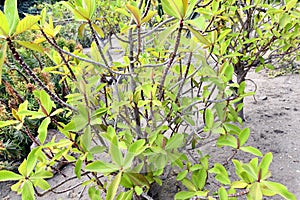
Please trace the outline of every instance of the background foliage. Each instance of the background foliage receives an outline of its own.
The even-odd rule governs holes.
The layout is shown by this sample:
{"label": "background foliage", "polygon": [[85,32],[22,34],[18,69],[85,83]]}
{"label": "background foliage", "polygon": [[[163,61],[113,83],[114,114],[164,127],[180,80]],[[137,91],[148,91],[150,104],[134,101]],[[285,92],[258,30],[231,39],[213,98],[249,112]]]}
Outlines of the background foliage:
{"label": "background foliage", "polygon": [[[138,1],[110,1],[80,0],[64,2],[51,6],[46,4],[39,15],[28,15],[20,20],[17,8],[17,0],[5,1],[4,10],[0,14],[1,23],[0,35],[2,52],[0,58],[2,83],[1,90],[5,95],[2,101],[0,126],[2,138],[1,146],[2,160],[23,158],[31,141],[36,145],[18,167],[18,173],[4,169],[0,171],[0,181],[17,180],[11,189],[21,194],[23,199],[34,199],[34,194],[42,196],[52,190],[47,180],[60,170],[60,166],[69,165],[74,167],[74,175],[79,179],[86,175],[89,180],[83,183],[89,186],[88,194],[91,199],[131,199],[150,198],[148,194],[154,183],[161,185],[164,178],[170,176],[171,169],[177,169],[176,179],[183,185],[174,198],[179,199],[199,198],[206,199],[234,199],[245,195],[250,200],[278,194],[287,199],[297,199],[282,184],[267,180],[271,175],[269,167],[273,157],[271,152],[263,155],[258,149],[246,145],[251,131],[243,126],[243,97],[255,94],[247,91],[245,79],[250,69],[273,68],[274,63],[299,60],[299,8],[296,0],[269,4],[262,1],[188,1],[184,0]],[[234,154],[226,160],[235,166],[236,178],[229,176],[226,163],[212,163],[207,155],[203,155],[199,149],[206,142],[216,142],[218,147],[231,147]],[[240,150],[251,154],[255,157],[248,163],[233,158]],[[47,137],[49,128],[57,129],[63,138],[58,141]],[[112,42],[118,40],[122,56],[115,54]],[[217,182],[218,187],[215,191],[208,188],[207,183]],[[88,53],[83,52],[83,46],[90,47]]]}

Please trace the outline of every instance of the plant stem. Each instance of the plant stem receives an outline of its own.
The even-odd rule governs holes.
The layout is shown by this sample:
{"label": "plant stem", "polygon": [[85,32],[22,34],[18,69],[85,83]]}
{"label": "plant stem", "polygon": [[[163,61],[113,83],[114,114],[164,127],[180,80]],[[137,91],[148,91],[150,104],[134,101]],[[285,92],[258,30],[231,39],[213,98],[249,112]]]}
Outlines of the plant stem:
{"label": "plant stem", "polygon": [[10,38],[7,38],[8,45],[15,59],[20,65],[31,79],[39,85],[42,89],[46,91],[46,92],[51,98],[53,100],[57,103],[61,105],[62,107],[66,107],[73,111],[76,111],[76,109],[66,103],[61,99],[54,93],[50,91],[50,90],[37,76],[23,60],[19,54],[16,50]]}
{"label": "plant stem", "polygon": [[160,94],[159,99],[162,99],[163,97],[164,91],[163,93],[163,88],[167,74],[168,74],[169,70],[171,67],[176,56],[177,51],[180,43],[181,34],[183,27],[183,20],[180,20],[179,29],[178,27],[178,32],[175,45],[174,48],[174,50],[172,54],[169,62],[162,76],[161,82],[159,88],[159,90]]}

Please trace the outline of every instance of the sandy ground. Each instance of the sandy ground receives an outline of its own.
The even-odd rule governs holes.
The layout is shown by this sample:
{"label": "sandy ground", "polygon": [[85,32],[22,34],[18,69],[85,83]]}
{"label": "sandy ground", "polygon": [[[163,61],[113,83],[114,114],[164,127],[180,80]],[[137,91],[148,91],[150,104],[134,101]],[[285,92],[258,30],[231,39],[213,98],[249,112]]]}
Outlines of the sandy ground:
{"label": "sandy ground", "polygon": [[[251,135],[247,144],[258,148],[264,153],[273,152],[273,162],[270,168],[272,175],[271,180],[279,182],[287,186],[288,189],[296,195],[297,199],[300,199],[300,79],[299,75],[280,76],[275,78],[270,78],[263,74],[256,74],[252,73],[247,77],[253,80],[257,85],[256,101],[251,97],[247,97],[245,101],[245,110],[246,120],[245,125],[251,128]],[[36,199],[47,199],[51,200],[58,199],[88,199],[87,190],[83,186],[59,195],[51,193]],[[210,153],[212,161],[223,163],[231,153],[225,149],[222,151],[216,149],[215,145],[211,143],[201,149],[205,153]],[[13,200],[22,199],[14,193],[9,191],[9,186],[13,183],[0,183],[0,199]],[[162,194],[158,195],[157,199],[172,199],[172,191],[171,187],[175,184],[165,184]],[[252,158],[251,154],[238,153],[235,157],[246,162]],[[50,184],[60,183],[64,179],[60,174],[50,180]],[[70,182],[60,189],[69,188],[80,182],[76,180]],[[233,166],[229,162],[228,167],[230,174],[234,174]],[[73,169],[70,167],[63,172],[71,175]],[[248,80],[250,90],[254,89],[254,85]],[[279,200],[284,198],[277,196],[268,199]],[[168,197],[163,195],[168,193]]]}

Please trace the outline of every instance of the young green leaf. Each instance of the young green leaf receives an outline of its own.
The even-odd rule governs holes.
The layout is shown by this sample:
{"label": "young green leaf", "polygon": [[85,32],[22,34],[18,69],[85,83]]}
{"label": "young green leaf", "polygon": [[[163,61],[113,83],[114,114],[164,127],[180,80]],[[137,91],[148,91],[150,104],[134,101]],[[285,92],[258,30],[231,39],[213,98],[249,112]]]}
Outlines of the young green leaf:
{"label": "young green leaf", "polygon": [[51,121],[50,117],[46,117],[42,122],[39,127],[38,130],[38,137],[42,145],[45,141],[47,136],[47,133],[48,127]]}
{"label": "young green leaf", "polygon": [[212,112],[211,109],[207,108],[205,111],[205,125],[209,128],[207,129],[211,129],[213,126],[214,121],[214,117]]}
{"label": "young green leaf", "polygon": [[39,53],[43,52],[43,47],[36,43],[24,41],[15,40],[15,42],[16,42],[20,45],[28,49],[39,52],[41,52]]}
{"label": "young green leaf", "polygon": [[113,181],[111,183],[107,190],[107,193],[106,200],[114,200],[114,199],[116,195],[116,193],[120,183],[122,175],[122,171],[120,171],[115,177]]}
{"label": "young green leaf", "polygon": [[2,47],[0,53],[0,86],[2,83],[2,70],[4,63],[6,59],[7,43],[8,42],[4,42],[2,45]]}
{"label": "young green leaf", "polygon": [[91,200],[102,200],[102,198],[100,196],[100,191],[98,190],[93,186],[88,189],[88,194]]}
{"label": "young green leaf", "polygon": [[118,140],[116,136],[113,136],[112,139],[110,148],[109,152],[111,156],[113,162],[119,166],[121,167],[123,164],[123,158],[121,150],[120,152],[119,144]]}
{"label": "young green leaf", "polygon": [[27,157],[26,168],[26,175],[28,178],[36,165],[37,160],[37,156],[35,155],[38,149],[39,148],[34,148],[29,154]]}
{"label": "young green leaf", "polygon": [[240,147],[240,151],[241,150],[245,152],[250,153],[256,156],[262,157],[263,155],[261,152],[261,151],[254,147],[250,146],[242,146],[244,147]]}
{"label": "young green leaf", "polygon": [[122,192],[117,196],[116,200],[131,200],[133,195],[133,190],[130,190],[126,192]]}
{"label": "young green leaf", "polygon": [[23,185],[22,188],[22,200],[33,200],[35,199],[34,194],[34,189],[32,183],[28,180],[26,180]]}
{"label": "young green leaf", "polygon": [[20,175],[10,171],[6,170],[1,170],[0,173],[0,182],[3,181],[13,181],[18,180],[24,177]]}
{"label": "young green leaf", "polygon": [[175,2],[174,4],[174,0],[162,0],[162,6],[164,11],[169,15],[178,19],[182,19],[181,16],[180,10],[178,8],[176,4]]}
{"label": "young green leaf", "polygon": [[114,164],[101,161],[97,160],[99,161],[95,161],[87,165],[85,169],[88,171],[94,172],[105,173],[111,173],[116,171],[120,168]]}
{"label": "young green leaf", "polygon": [[246,129],[243,129],[241,133],[240,133],[238,137],[239,141],[239,145],[242,146],[245,144],[248,139],[250,135],[250,129],[248,128],[244,128]]}
{"label": "young green leaf", "polygon": [[196,194],[196,192],[183,191],[179,191],[181,192],[176,193],[175,198],[177,200],[182,200],[189,199],[195,196]]}
{"label": "young green leaf", "polygon": [[266,176],[269,171],[269,167],[272,161],[273,156],[271,152],[270,152],[266,154],[265,154],[261,161],[260,165],[259,166],[259,167],[261,171],[261,177],[262,179]]}
{"label": "young green leaf", "polygon": [[0,9],[0,22],[1,20],[0,27],[0,38],[2,37],[3,39],[7,37],[9,32],[9,26],[8,21],[6,17],[2,11]]}
{"label": "young green leaf", "polygon": [[[9,35],[13,35],[13,33],[14,33],[18,23],[19,23],[19,18],[17,6],[17,0],[6,0],[4,4],[4,12],[9,25]],[[1,22],[2,24],[2,21]]]}
{"label": "young green leaf", "polygon": [[182,134],[176,134],[174,135],[168,140],[166,145],[165,148],[166,150],[179,148],[183,145],[184,139],[184,135]]}
{"label": "young green leaf", "polygon": [[211,42],[208,40],[210,39],[208,39],[196,30],[193,28],[189,26],[187,26],[187,27],[196,38],[198,41],[208,46],[211,46]]}
{"label": "young green leaf", "polygon": [[286,199],[291,200],[296,200],[296,199],[295,195],[289,192],[287,188],[283,185],[279,183],[275,182],[267,181],[263,181],[262,184],[271,190],[275,192],[280,195]]}
{"label": "young green leaf", "polygon": [[219,199],[226,200],[228,200],[228,195],[226,189],[224,187],[220,187],[218,191]]}
{"label": "young green leaf", "polygon": [[128,3],[129,4],[126,4],[127,9],[130,11],[134,19],[134,20],[139,27],[141,24],[141,13],[139,9],[135,6]]}
{"label": "young green leaf", "polygon": [[249,194],[248,194],[252,199],[257,200],[262,199],[263,195],[262,196],[261,185],[259,182],[255,182],[254,185],[253,183],[249,189]]}
{"label": "young green leaf", "polygon": [[17,120],[8,120],[6,121],[0,121],[0,128],[1,128],[12,125],[20,122]]}
{"label": "young green leaf", "polygon": [[24,17],[17,25],[16,30],[14,34],[14,36],[15,36],[21,33],[31,29],[33,26],[34,25],[40,20],[40,16],[39,16],[28,15]]}

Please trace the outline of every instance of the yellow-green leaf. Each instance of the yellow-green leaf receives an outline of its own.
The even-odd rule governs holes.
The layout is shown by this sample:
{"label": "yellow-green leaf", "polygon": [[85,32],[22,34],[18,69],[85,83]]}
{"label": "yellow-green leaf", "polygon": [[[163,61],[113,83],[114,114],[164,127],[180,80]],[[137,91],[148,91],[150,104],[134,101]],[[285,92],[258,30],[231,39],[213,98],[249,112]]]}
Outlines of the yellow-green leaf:
{"label": "yellow-green leaf", "polygon": [[211,46],[211,42],[205,37],[203,35],[193,28],[189,26],[186,27],[191,31],[191,32],[197,39],[198,41],[208,46]]}
{"label": "yellow-green leaf", "polygon": [[87,8],[85,9],[87,10],[90,20],[94,14],[96,10],[96,1],[94,0],[84,0],[83,3],[83,8]]}
{"label": "yellow-green leaf", "polygon": [[134,18],[135,21],[137,25],[141,25],[141,15],[140,10],[136,7],[132,5],[128,4],[126,4],[127,9],[129,10]]}
{"label": "yellow-green leaf", "polygon": [[1,170],[0,173],[0,182],[2,181],[17,180],[21,179],[23,176],[20,175],[10,171],[6,170]]}
{"label": "yellow-green leaf", "polygon": [[31,29],[31,27],[39,21],[40,17],[41,16],[35,16],[29,15],[25,17],[18,23],[18,24],[16,28],[16,30],[14,34],[15,35],[17,35],[30,29]]}
{"label": "yellow-green leaf", "polygon": [[116,193],[118,189],[121,179],[122,175],[122,171],[120,171],[113,180],[108,188],[107,193],[106,200],[114,200],[114,198],[116,195]]}
{"label": "yellow-green leaf", "polygon": [[143,24],[144,23],[148,22],[156,13],[156,11],[149,11],[149,13],[147,14],[148,15],[143,18],[141,23]]}
{"label": "yellow-green leaf", "polygon": [[20,122],[17,120],[7,120],[5,121],[0,121],[0,128],[7,126],[8,126],[15,124]]}
{"label": "yellow-green leaf", "polygon": [[93,29],[95,30],[100,37],[104,38],[104,33],[100,27],[95,24],[92,24]]}
{"label": "yellow-green leaf", "polygon": [[9,31],[9,26],[8,21],[6,17],[2,11],[0,9],[0,23],[1,21],[0,26],[0,36],[6,37],[8,35]]}
{"label": "yellow-green leaf", "polygon": [[0,86],[2,83],[2,68],[4,64],[5,59],[6,59],[7,43],[8,42],[4,42],[2,45],[2,47],[0,53]]}
{"label": "yellow-green leaf", "polygon": [[15,42],[16,42],[22,46],[31,50],[37,51],[41,53],[42,51],[43,53],[43,49],[39,44],[31,42],[23,41],[15,40]]}
{"label": "yellow-green leaf", "polygon": [[78,29],[78,35],[80,39],[82,39],[84,34],[85,27],[87,23],[84,23],[80,25]]}
{"label": "yellow-green leaf", "polygon": [[174,4],[173,0],[162,0],[162,2],[163,10],[169,15],[178,19],[181,19],[181,14],[177,6],[175,5],[177,4]]}
{"label": "yellow-green leaf", "polygon": [[15,30],[17,25],[19,21],[19,18],[17,6],[17,0],[6,0],[4,6],[4,12],[9,25],[9,35],[12,35]]}

